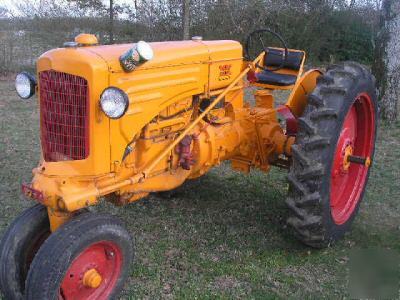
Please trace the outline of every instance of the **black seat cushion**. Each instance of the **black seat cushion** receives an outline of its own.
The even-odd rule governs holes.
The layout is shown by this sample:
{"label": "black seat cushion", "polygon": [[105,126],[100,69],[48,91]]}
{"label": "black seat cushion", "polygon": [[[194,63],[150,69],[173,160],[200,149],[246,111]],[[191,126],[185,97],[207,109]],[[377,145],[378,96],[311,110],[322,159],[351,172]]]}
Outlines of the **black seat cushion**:
{"label": "black seat cushion", "polygon": [[[283,49],[279,49],[267,48],[265,57],[264,62],[264,66],[271,67],[277,67],[281,65],[283,57],[284,51]],[[292,51],[288,51],[288,56],[283,68],[294,70],[299,70],[303,59],[304,53],[302,52]]]}
{"label": "black seat cushion", "polygon": [[256,74],[257,80],[258,83],[262,83],[267,84],[281,86],[290,86],[295,84],[297,77],[293,75],[275,73],[270,71],[263,71],[261,72]]}

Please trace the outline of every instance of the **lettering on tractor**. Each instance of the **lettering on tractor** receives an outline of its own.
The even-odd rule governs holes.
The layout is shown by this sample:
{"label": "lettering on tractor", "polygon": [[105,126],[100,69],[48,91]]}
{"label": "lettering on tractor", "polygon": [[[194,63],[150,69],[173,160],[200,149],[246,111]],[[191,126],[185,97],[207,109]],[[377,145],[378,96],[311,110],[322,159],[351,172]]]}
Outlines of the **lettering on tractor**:
{"label": "lettering on tractor", "polygon": [[220,71],[220,75],[219,80],[229,80],[232,74],[231,69],[232,65],[228,64],[224,65],[220,65],[219,67]]}
{"label": "lettering on tractor", "polygon": [[[377,118],[375,80],[366,67],[354,62],[339,63],[322,71],[317,69],[305,70],[306,52],[289,48],[281,36],[267,28],[250,33],[244,47],[238,42],[229,40],[205,41],[200,38],[186,41],[108,45],[99,45],[95,35],[81,34],[62,48],[48,51],[38,58],[36,77],[24,71],[16,76],[16,92],[25,100],[37,93],[40,112],[40,134],[42,154],[38,167],[33,170],[33,180],[22,187],[25,195],[38,203],[16,218],[5,233],[0,246],[0,288],[7,299],[109,299],[118,295],[127,277],[134,256],[131,237],[119,220],[111,216],[89,212],[86,208],[98,204],[101,198],[120,206],[134,202],[152,193],[169,191],[177,188],[187,180],[202,176],[223,161],[230,161],[233,168],[248,173],[253,167],[268,172],[272,165],[288,170],[289,189],[286,201],[290,214],[287,221],[296,236],[304,243],[313,247],[325,247],[342,237],[349,228],[356,214],[366,186],[374,152]],[[290,94],[283,105],[275,105],[273,94],[275,90],[289,90]],[[244,99],[245,88],[254,89],[254,99]],[[280,40],[281,45],[268,45],[268,34]]]}

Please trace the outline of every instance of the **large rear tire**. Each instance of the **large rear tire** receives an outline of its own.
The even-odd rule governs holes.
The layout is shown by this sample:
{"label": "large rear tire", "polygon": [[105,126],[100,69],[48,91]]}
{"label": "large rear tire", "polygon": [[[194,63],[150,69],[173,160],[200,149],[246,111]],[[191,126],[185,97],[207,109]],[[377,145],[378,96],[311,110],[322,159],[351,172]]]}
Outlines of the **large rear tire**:
{"label": "large rear tire", "polygon": [[0,243],[0,289],[6,299],[23,299],[25,292],[25,282],[32,260],[43,243],[50,234],[50,227],[48,218],[47,209],[42,205],[38,204],[25,210],[13,221],[4,234]]}
{"label": "large rear tire", "polygon": [[327,246],[339,239],[348,231],[357,212],[369,177],[369,165],[350,163],[349,156],[356,156],[373,159],[377,120],[377,104],[375,88],[375,79],[365,67],[353,62],[347,62],[329,67],[325,74],[318,78],[317,85],[315,89],[308,99],[308,104],[303,115],[299,120],[299,131],[292,149],[293,155],[293,161],[288,175],[289,185],[289,193],[286,202],[290,210],[289,225],[293,228],[296,235],[302,242],[310,246],[319,248]]}
{"label": "large rear tire", "polygon": [[90,299],[103,300],[116,298],[128,277],[133,255],[132,241],[128,233],[119,220],[111,216],[92,213],[82,213],[69,221],[52,234],[41,247],[32,263],[26,283],[26,299],[30,300],[43,299],[50,300],[63,299],[67,300],[74,299]]}

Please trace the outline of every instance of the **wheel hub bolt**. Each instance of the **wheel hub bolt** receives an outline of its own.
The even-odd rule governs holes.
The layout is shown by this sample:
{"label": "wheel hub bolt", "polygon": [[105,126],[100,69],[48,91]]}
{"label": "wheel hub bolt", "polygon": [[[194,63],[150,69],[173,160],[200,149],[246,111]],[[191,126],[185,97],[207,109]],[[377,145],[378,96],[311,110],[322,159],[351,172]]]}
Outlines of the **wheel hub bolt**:
{"label": "wheel hub bolt", "polygon": [[343,166],[343,170],[345,171],[348,171],[350,167],[350,163],[349,158],[353,153],[353,149],[351,145],[349,145],[345,148],[344,153]]}
{"label": "wheel hub bolt", "polygon": [[115,254],[114,253],[113,251],[107,251],[106,254],[109,259],[113,258]]}
{"label": "wheel hub bolt", "polygon": [[102,278],[100,274],[98,273],[96,269],[93,268],[87,271],[86,271],[83,277],[83,284],[87,287],[94,288],[98,288],[100,285],[102,281]]}
{"label": "wheel hub bolt", "polygon": [[348,158],[348,162],[359,164],[368,167],[371,165],[371,161],[370,157],[362,157],[353,155],[349,155]]}

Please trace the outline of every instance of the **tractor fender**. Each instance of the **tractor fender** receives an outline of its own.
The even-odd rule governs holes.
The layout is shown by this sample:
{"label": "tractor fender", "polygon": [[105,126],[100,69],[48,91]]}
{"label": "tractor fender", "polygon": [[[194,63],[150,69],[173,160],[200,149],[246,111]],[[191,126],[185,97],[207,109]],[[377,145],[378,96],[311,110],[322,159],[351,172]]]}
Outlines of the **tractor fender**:
{"label": "tractor fender", "polygon": [[296,83],[290,95],[286,104],[294,115],[296,117],[300,117],[303,113],[308,101],[308,96],[315,88],[317,84],[317,78],[323,74],[321,70],[317,69],[312,69],[303,74],[300,78]]}

